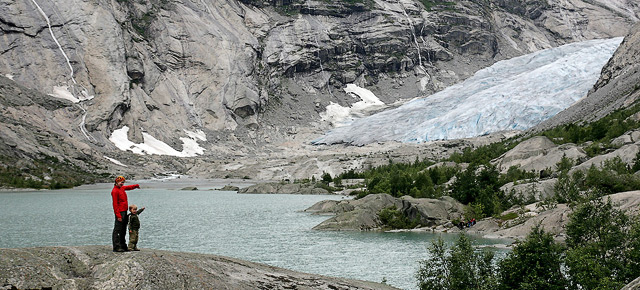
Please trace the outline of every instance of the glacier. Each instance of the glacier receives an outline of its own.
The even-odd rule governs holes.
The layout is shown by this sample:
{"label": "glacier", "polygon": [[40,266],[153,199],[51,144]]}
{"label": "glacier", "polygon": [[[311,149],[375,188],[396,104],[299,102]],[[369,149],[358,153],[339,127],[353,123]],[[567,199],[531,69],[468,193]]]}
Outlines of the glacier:
{"label": "glacier", "polygon": [[363,145],[376,142],[395,141],[410,143],[474,137],[507,130],[525,130],[551,117],[585,97],[599,77],[602,68],[611,57],[624,38],[602,39],[573,43],[498,62],[487,68],[480,70],[466,80],[427,97],[412,100],[401,106],[351,121],[342,126],[331,129],[311,144],[334,144],[343,143],[355,145]]}

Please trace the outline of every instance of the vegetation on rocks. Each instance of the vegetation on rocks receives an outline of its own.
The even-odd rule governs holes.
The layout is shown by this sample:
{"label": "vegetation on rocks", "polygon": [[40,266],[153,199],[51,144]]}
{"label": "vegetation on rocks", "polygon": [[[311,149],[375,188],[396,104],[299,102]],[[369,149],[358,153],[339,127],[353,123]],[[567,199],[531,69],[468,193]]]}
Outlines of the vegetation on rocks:
{"label": "vegetation on rocks", "polygon": [[384,225],[393,229],[411,229],[416,227],[420,223],[415,220],[411,220],[407,217],[399,210],[394,206],[383,209],[378,214],[381,221]]}
{"label": "vegetation on rocks", "polygon": [[568,239],[565,245],[555,242],[552,236],[540,227],[535,227],[523,241],[518,241],[512,251],[503,259],[495,262],[492,254],[475,250],[467,236],[462,235],[451,249],[447,249],[441,239],[434,241],[430,248],[431,257],[423,261],[417,273],[418,285],[421,289],[619,289],[640,275],[640,220],[631,216],[626,212],[615,209],[611,201],[600,197],[596,197],[579,203],[571,215],[567,230]]}
{"label": "vegetation on rocks", "polygon": [[640,112],[640,103],[624,109],[617,110],[603,118],[591,123],[582,125],[573,123],[559,126],[541,133],[541,135],[546,136],[557,144],[573,143],[578,144],[589,142],[593,142],[586,150],[587,154],[591,157],[598,155],[616,146],[610,143],[613,139],[631,130],[640,128],[640,121],[632,116]]}
{"label": "vegetation on rocks", "polygon": [[5,156],[3,156],[0,163],[5,165],[0,167],[0,187],[9,188],[55,189],[69,188],[88,183],[93,183],[105,180],[110,177],[108,174],[102,175],[85,170],[65,161],[59,161],[56,157],[45,156],[41,158],[35,159],[27,164],[23,164]]}

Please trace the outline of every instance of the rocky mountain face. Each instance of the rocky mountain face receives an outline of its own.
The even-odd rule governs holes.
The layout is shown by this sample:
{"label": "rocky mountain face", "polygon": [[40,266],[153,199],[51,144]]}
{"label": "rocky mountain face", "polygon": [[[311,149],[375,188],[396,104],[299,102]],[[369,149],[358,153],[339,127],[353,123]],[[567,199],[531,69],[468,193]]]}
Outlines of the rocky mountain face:
{"label": "rocky mountain face", "polygon": [[[483,1],[393,0],[319,1],[308,0],[172,1],[154,0],[143,3],[128,0],[108,1],[25,1],[3,0],[0,9],[0,77],[6,90],[2,91],[3,101],[1,146],[6,154],[32,157],[40,154],[72,159],[76,164],[107,163],[121,170],[138,171],[113,165],[106,156],[126,165],[147,170],[167,168],[185,172],[199,167],[198,161],[188,162],[161,156],[143,156],[120,152],[110,139],[114,131],[127,127],[127,139],[134,143],[143,143],[143,132],[181,152],[189,132],[201,132],[206,137],[197,142],[204,148],[203,157],[217,159],[252,152],[257,154],[279,149],[263,149],[293,141],[300,143],[330,127],[319,116],[330,102],[347,105],[358,101],[343,91],[346,84],[355,83],[372,91],[386,104],[432,93],[468,77],[477,70],[500,60],[580,40],[624,36],[640,16],[640,4],[633,0],[610,1],[602,0],[487,0]],[[24,94],[58,105],[45,106],[40,103],[16,106],[15,100],[25,101]],[[66,146],[32,139],[48,133]],[[610,62],[610,80],[626,59]],[[39,122],[32,122],[33,115],[40,117]]]}

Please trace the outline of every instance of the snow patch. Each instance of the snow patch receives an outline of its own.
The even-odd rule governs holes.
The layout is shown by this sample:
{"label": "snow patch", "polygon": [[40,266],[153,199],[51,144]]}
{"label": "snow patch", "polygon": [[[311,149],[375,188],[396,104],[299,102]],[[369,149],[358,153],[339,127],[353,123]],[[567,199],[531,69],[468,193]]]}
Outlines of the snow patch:
{"label": "snow patch", "polygon": [[9,79],[12,80],[14,80],[14,76],[11,74],[5,74],[4,76]]}
{"label": "snow patch", "polygon": [[115,159],[111,158],[107,156],[102,156],[106,159],[117,165],[119,165],[124,167],[128,167],[129,166],[125,165],[119,161]]}
{"label": "snow patch", "polygon": [[331,124],[336,127],[345,125],[352,121],[357,117],[362,117],[368,112],[379,109],[384,108],[386,105],[368,89],[362,88],[354,84],[348,84],[344,90],[345,92],[355,98],[362,100],[355,103],[350,107],[344,107],[338,104],[331,102],[326,108],[325,112],[320,114],[322,120]]}
{"label": "snow patch", "polygon": [[48,95],[58,98],[68,100],[74,103],[77,103],[81,101],[77,98],[70,92],[69,91],[67,86],[54,86],[53,89],[53,93]]}
{"label": "snow patch", "polygon": [[145,132],[142,132],[144,143],[136,144],[128,140],[127,134],[129,130],[128,126],[125,126],[120,129],[114,131],[109,139],[115,146],[124,151],[132,151],[133,153],[142,155],[147,154],[166,155],[180,157],[193,157],[199,154],[204,154],[205,149],[199,146],[196,139],[203,141],[207,141],[202,131],[194,132],[185,131],[191,134],[188,139],[186,136],[179,139],[183,142],[183,151],[177,151],[170,146]]}

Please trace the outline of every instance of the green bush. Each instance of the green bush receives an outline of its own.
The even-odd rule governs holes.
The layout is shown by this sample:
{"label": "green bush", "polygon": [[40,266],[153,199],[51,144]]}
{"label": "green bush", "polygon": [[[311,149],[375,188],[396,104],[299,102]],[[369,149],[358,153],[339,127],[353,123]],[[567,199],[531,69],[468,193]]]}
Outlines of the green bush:
{"label": "green bush", "polygon": [[414,221],[410,220],[404,215],[402,211],[399,210],[394,206],[383,209],[379,212],[378,216],[383,225],[392,229],[411,229],[416,227],[419,223],[418,221]]}

